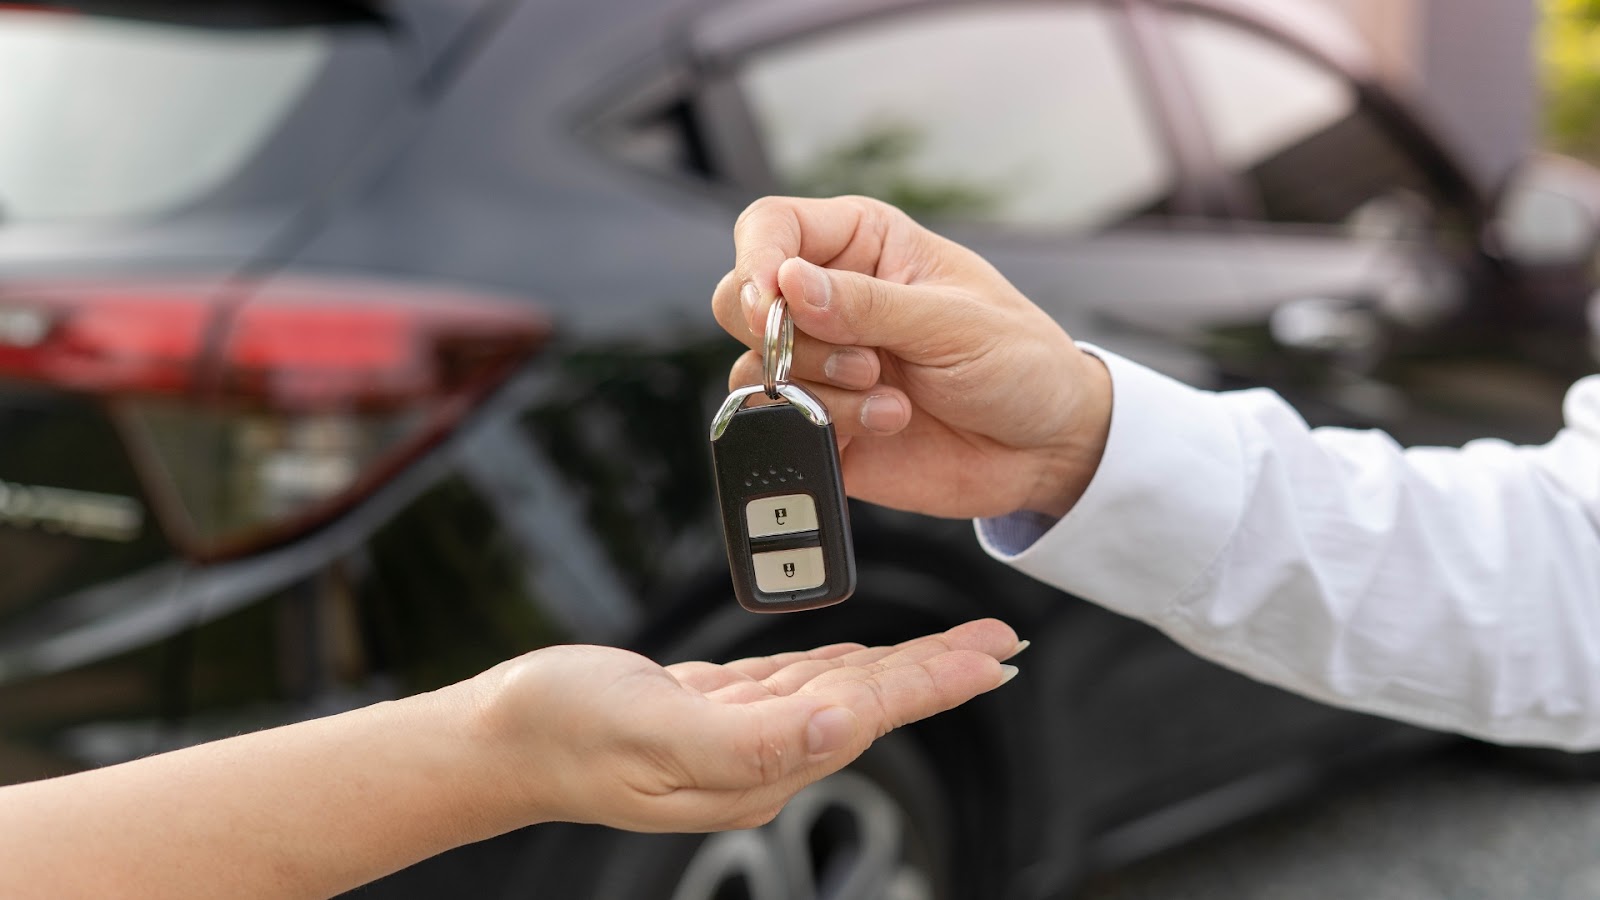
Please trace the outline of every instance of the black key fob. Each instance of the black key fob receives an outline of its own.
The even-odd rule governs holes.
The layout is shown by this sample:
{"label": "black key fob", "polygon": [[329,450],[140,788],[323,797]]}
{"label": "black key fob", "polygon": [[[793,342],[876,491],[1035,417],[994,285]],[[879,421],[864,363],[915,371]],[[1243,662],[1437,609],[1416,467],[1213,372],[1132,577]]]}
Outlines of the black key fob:
{"label": "black key fob", "polygon": [[[847,505],[834,429],[826,407],[805,388],[787,381],[793,346],[793,325],[781,296],[774,302],[768,316],[764,365],[764,384],[740,388],[731,393],[714,419],[710,437],[727,550],[736,597],[743,607],[756,612],[788,612],[825,606],[845,600],[855,589],[856,571]],[[762,394],[778,402],[747,408],[746,402]]]}
{"label": "black key fob", "polygon": [[712,450],[726,542],[736,599],[746,608],[758,612],[785,612],[823,607],[847,599],[855,588],[856,575],[848,512],[833,427],[821,402],[796,384],[779,385],[781,403],[746,408],[743,402],[764,392],[760,386],[739,389],[730,397],[712,430]]}

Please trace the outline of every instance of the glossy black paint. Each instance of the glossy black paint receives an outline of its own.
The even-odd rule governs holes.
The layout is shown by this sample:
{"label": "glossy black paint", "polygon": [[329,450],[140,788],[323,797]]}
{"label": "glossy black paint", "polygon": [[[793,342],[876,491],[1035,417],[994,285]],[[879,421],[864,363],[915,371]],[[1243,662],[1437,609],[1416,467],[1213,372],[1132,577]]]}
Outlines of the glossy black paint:
{"label": "glossy black paint", "polygon": [[[770,185],[747,119],[723,78],[741,54],[802,34],[931,5],[899,2],[775,6],[715,49],[697,36],[726,9],[687,2],[414,2],[386,4],[385,39],[361,32],[256,157],[217,192],[175,216],[121,227],[65,230],[0,225],[0,279],[189,272],[247,275],[358,273],[515,291],[555,315],[556,339],[447,438],[344,516],[297,540],[244,559],[205,565],[181,558],[154,527],[115,547],[0,521],[0,782],[40,777],[437,687],[523,651],[562,641],[617,643],[661,659],[722,658],[840,640],[893,641],[979,615],[1003,616],[1034,642],[1020,678],[1001,692],[906,731],[905,747],[932,770],[957,854],[953,897],[1056,896],[1087,866],[1114,865],[1301,794],[1376,754],[1416,750],[1436,737],[1306,702],[1197,660],[1151,630],[1059,595],[986,558],[969,526],[852,505],[860,591],[848,604],[796,617],[751,616],[732,602],[705,433],[738,349],[711,321],[706,298],[731,261],[729,231],[741,205]],[[1184,174],[1167,206],[1094,235],[1019,234],[950,222],[939,227],[976,247],[1073,333],[1208,386],[1272,385],[1319,423],[1385,426],[1406,442],[1453,442],[1490,433],[1524,441],[1548,438],[1565,381],[1593,363],[1570,324],[1589,274],[1522,271],[1479,245],[1496,204],[1394,98],[1303,36],[1251,19],[1250,27],[1342,69],[1395,140],[1428,174],[1439,226],[1369,248],[1313,230],[1252,221],[1241,174],[1224,171],[1193,129],[1169,128]],[[0,481],[145,497],[112,413],[90,400],[7,385],[0,397]],[[642,840],[548,825],[446,856],[373,886],[376,896],[515,895],[584,881],[583,869],[625,865]],[[1268,327],[1273,310],[1315,288],[1361,307],[1379,306],[1389,286],[1341,260],[1381,256],[1456,280],[1461,303],[1417,328],[1377,318],[1383,341],[1360,354],[1310,353],[1283,347]],[[610,137],[642,95],[683,97],[668,113],[685,136],[681,165],[671,172],[620,161]],[[1167,123],[1192,103],[1161,70],[1161,17],[1169,7],[1239,20],[1210,4],[1128,2],[1101,4],[1125,23]]]}

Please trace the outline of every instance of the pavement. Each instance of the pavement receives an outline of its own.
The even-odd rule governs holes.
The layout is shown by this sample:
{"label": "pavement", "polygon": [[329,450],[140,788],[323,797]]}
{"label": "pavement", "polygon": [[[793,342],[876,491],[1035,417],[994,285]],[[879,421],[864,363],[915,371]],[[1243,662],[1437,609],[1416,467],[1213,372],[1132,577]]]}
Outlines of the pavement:
{"label": "pavement", "polygon": [[1079,900],[1402,900],[1600,900],[1600,778],[1580,780],[1521,765],[1487,749],[1477,748],[1416,761],[1367,781],[1092,880]]}

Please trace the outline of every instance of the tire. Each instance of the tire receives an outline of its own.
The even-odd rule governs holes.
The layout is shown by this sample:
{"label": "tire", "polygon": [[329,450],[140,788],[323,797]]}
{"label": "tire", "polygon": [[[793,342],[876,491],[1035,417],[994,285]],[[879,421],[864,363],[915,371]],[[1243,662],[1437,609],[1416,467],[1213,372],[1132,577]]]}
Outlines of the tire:
{"label": "tire", "polygon": [[949,808],[934,772],[911,741],[893,733],[880,740],[850,767],[803,790],[768,824],[755,829],[704,835],[645,835],[594,827],[560,826],[530,836],[534,844],[506,897],[561,897],[570,900],[952,900]]}

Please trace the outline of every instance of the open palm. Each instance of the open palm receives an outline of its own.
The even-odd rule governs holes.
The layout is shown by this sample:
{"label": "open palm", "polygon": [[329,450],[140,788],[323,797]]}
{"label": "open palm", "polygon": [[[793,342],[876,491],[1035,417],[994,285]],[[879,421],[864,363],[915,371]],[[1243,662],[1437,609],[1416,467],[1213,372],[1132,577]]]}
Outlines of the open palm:
{"label": "open palm", "polygon": [[[888,648],[843,644],[728,663],[689,662],[663,667],[640,655],[610,647],[566,646],[539,650],[484,673],[497,729],[514,749],[511,784],[521,784],[554,819],[600,823],[640,831],[702,831],[755,826],[770,820],[797,790],[849,764],[877,738],[895,728],[958,705],[1003,683],[1014,670],[1000,664],[1020,648],[1013,630],[996,620],[980,620]],[[543,761],[535,770],[514,764],[518,758]]]}

